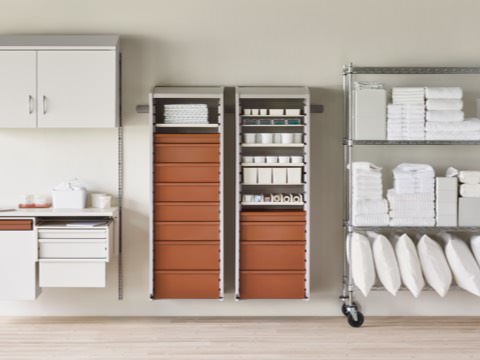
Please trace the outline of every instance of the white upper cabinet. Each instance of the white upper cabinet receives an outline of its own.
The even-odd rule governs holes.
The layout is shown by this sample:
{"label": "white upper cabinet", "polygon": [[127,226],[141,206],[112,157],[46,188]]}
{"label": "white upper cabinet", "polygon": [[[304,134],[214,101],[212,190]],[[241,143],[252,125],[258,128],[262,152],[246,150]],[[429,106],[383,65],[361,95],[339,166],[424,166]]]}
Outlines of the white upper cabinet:
{"label": "white upper cabinet", "polygon": [[31,127],[46,128],[111,128],[119,126],[119,61],[118,36],[0,36],[0,127],[19,128]]}
{"label": "white upper cabinet", "polygon": [[36,108],[36,51],[0,51],[0,127],[5,128],[33,128],[37,127]]}
{"label": "white upper cabinet", "polygon": [[116,61],[116,53],[111,51],[38,51],[38,90],[37,94],[38,128],[77,128],[86,127],[90,128],[107,127],[114,127],[116,123],[116,70],[114,65]]}

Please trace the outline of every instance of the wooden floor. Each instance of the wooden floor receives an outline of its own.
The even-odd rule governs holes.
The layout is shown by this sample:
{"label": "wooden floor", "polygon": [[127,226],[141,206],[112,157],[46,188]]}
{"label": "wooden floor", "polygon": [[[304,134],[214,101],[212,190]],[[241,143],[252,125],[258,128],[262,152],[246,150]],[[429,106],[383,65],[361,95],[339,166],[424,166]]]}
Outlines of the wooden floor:
{"label": "wooden floor", "polygon": [[370,317],[361,329],[350,328],[343,318],[38,318],[0,318],[0,359],[14,360],[19,359],[126,359],[133,360],[156,359],[260,360],[297,359],[327,360],[346,359],[380,359],[384,360],[409,359],[446,359],[451,360],[480,359],[480,318],[380,318]]}

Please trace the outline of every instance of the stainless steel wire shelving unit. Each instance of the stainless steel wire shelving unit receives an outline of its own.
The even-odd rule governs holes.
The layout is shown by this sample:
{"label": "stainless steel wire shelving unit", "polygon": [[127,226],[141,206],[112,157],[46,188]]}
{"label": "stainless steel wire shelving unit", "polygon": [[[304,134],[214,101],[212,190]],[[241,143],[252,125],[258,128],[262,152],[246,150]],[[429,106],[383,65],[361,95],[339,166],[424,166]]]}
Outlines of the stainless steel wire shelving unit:
{"label": "stainless steel wire shelving unit", "polygon": [[[352,221],[353,216],[351,203],[352,193],[352,175],[348,169],[351,168],[354,150],[356,146],[388,146],[392,145],[409,146],[424,146],[443,145],[447,146],[480,145],[480,141],[442,140],[357,140],[353,138],[354,116],[354,110],[352,105],[354,80],[356,75],[480,75],[480,67],[369,67],[355,66],[351,63],[343,67],[344,120],[344,138],[343,142],[344,154],[343,199],[344,271],[342,293],[340,297],[342,304],[342,312],[347,318],[350,325],[354,327],[360,327],[364,321],[364,316],[359,310],[359,306],[354,299],[355,288],[352,275],[352,270],[347,259],[352,257],[348,239],[353,232],[373,231],[378,232],[401,232],[438,233],[444,231],[455,232],[480,233],[480,227],[388,227],[379,227],[353,226]],[[382,290],[382,286],[375,286],[373,290]],[[460,289],[453,285],[452,290]]]}

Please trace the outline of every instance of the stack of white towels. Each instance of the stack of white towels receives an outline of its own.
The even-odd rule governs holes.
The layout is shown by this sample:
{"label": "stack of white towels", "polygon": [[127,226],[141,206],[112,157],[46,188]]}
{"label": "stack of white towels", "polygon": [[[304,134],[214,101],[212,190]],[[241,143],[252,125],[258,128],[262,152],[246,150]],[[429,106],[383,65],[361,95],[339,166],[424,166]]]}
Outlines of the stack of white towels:
{"label": "stack of white towels", "polygon": [[463,197],[469,197],[480,198],[480,171],[459,171],[458,178],[460,182],[460,195]]}
{"label": "stack of white towels", "polygon": [[353,217],[352,221],[354,226],[389,226],[388,203],[383,197],[383,191],[382,168],[368,162],[352,162],[352,207]]}
{"label": "stack of white towels", "polygon": [[168,104],[164,106],[164,124],[208,124],[208,108],[206,104]]}
{"label": "stack of white towels", "polygon": [[394,180],[394,188],[387,191],[387,196],[390,206],[390,226],[435,226],[435,174],[433,168],[429,165],[404,163],[399,165],[393,170]]}
{"label": "stack of white towels", "polygon": [[465,119],[463,109],[463,90],[459,87],[428,87],[425,89],[426,103],[426,140],[475,140],[480,139],[480,120],[476,119]]}
{"label": "stack of white towels", "polygon": [[394,87],[392,90],[392,104],[387,105],[387,136],[388,140],[425,140],[425,89],[422,87]]}

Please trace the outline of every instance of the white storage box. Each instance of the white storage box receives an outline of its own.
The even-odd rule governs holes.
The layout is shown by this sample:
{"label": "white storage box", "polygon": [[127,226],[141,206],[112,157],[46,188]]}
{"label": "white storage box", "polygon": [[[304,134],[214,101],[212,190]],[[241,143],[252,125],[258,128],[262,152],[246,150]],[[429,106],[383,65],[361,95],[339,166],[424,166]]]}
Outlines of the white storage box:
{"label": "white storage box", "polygon": [[387,105],[385,89],[354,89],[354,139],[359,140],[382,140],[386,139],[386,109]]}
{"label": "white storage box", "polygon": [[85,189],[81,189],[79,190],[52,190],[52,200],[53,208],[62,209],[82,209],[86,207],[87,193]]}
{"label": "white storage box", "polygon": [[272,168],[259,168],[258,171],[258,184],[272,184]]}
{"label": "white storage box", "polygon": [[257,184],[257,168],[250,168],[246,167],[244,168],[243,169],[243,180],[244,184]]}
{"label": "white storage box", "polygon": [[287,182],[287,168],[273,168],[273,184],[286,184]]}
{"label": "white storage box", "polygon": [[288,184],[301,184],[302,182],[302,169],[300,168],[288,168],[287,173],[287,180]]}

